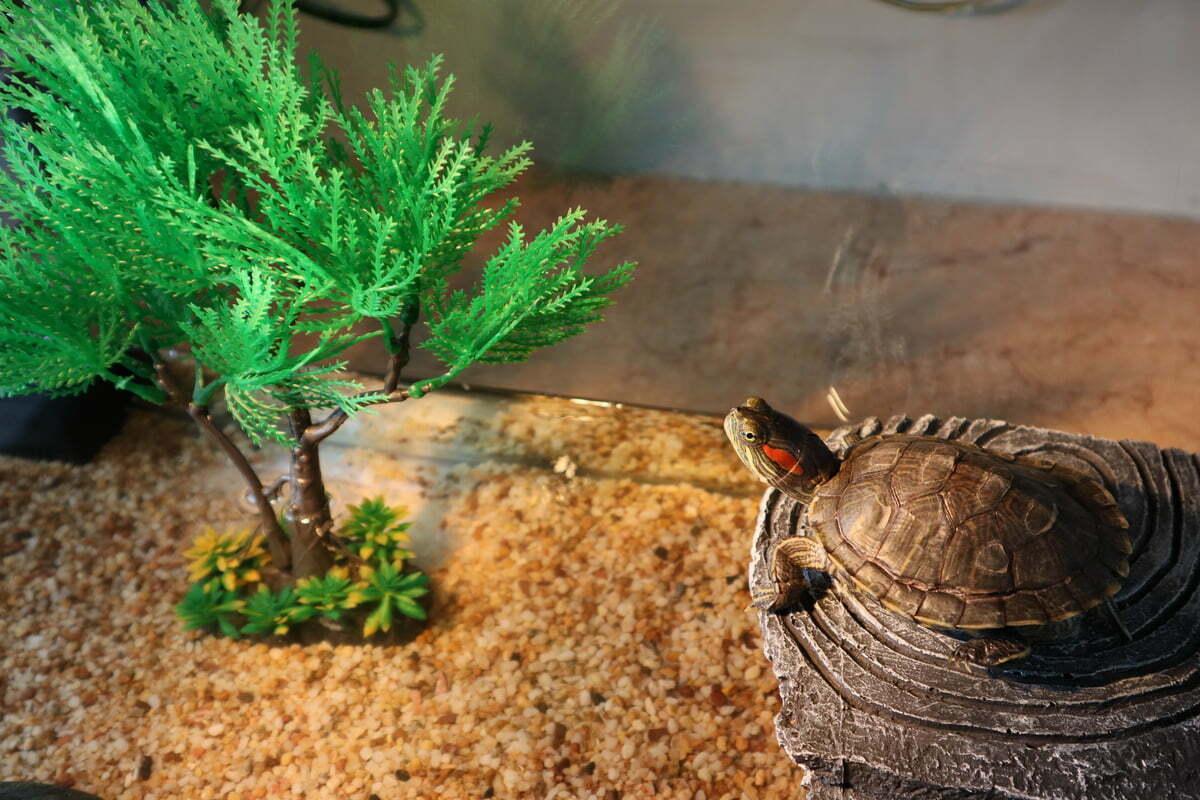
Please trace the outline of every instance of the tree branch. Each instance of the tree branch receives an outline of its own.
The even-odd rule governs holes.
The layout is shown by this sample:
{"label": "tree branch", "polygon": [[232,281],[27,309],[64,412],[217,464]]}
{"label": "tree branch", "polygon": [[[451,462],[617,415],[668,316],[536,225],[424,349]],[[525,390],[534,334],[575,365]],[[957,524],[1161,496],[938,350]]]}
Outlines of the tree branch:
{"label": "tree branch", "polygon": [[266,487],[263,491],[264,496],[269,500],[275,500],[278,496],[279,492],[284,485],[291,485],[291,475],[280,475],[273,483]]}
{"label": "tree branch", "polygon": [[[411,348],[411,332],[419,317],[419,304],[414,301],[402,309],[400,316],[402,327],[400,334],[393,339],[388,326],[384,324],[385,333],[390,356],[382,390],[387,397],[368,403],[371,405],[403,401],[410,398],[406,390],[397,390],[402,371],[409,364]],[[318,444],[338,430],[346,421],[349,415],[343,409],[335,409],[322,422],[306,427],[302,438],[309,444]],[[377,392],[362,392],[351,397],[357,399],[371,395]]]}
{"label": "tree branch", "polygon": [[159,384],[171,399],[182,406],[186,407],[189,401],[170,372],[170,367],[164,362],[155,357],[154,362],[154,368]]}
{"label": "tree branch", "polygon": [[383,389],[385,393],[391,394],[397,388],[402,370],[406,367],[410,359],[410,344],[411,330],[419,319],[419,302],[414,300],[403,308],[401,312],[402,331],[394,342],[389,341],[388,348],[391,355]]}
{"label": "tree branch", "polygon": [[[309,426],[303,434],[304,441],[309,444],[317,444],[338,430],[348,419],[349,415],[341,409],[336,409],[319,423]],[[408,389],[389,392],[387,395],[372,399],[363,405],[377,405],[407,400],[410,396]],[[378,392],[366,391],[352,395],[352,399],[357,399],[377,395]]]}
{"label": "tree branch", "polygon": [[[190,402],[170,372],[169,367],[162,361],[155,359],[155,370],[160,384],[167,394],[186,408],[187,412],[208,436],[216,442],[246,481],[252,499],[260,515],[260,523],[264,529],[274,564],[281,570],[286,570],[290,565],[290,555],[285,534],[266,495],[261,481],[247,458],[236,445],[213,421],[206,407]],[[198,363],[195,369],[201,369]]]}

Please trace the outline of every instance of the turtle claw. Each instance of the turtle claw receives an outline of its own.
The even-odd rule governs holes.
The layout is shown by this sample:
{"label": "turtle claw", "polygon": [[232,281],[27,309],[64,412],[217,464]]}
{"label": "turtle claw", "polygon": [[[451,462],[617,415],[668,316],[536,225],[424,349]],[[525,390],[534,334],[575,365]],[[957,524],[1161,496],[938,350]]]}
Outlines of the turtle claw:
{"label": "turtle claw", "polygon": [[989,639],[983,638],[970,640],[959,644],[951,650],[950,661],[954,664],[964,667],[973,664],[985,667],[995,666],[1024,657],[1029,654],[1030,648],[1026,643],[1012,639]]}

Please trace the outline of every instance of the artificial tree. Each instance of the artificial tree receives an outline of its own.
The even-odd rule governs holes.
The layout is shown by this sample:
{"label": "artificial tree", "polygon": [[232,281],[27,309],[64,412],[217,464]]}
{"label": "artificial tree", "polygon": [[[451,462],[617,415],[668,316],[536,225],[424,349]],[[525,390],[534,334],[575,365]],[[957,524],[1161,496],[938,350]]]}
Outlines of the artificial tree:
{"label": "artificial tree", "polygon": [[[449,382],[474,362],[513,362],[585,329],[632,274],[628,262],[595,276],[581,270],[597,245],[620,229],[576,209],[529,238],[515,221],[470,291],[450,291],[448,280],[481,235],[511,219],[517,200],[487,206],[485,199],[529,167],[527,142],[491,157],[486,152],[490,128],[461,124],[444,116],[453,78],[439,79],[436,56],[423,68],[389,69],[390,92],[370,91],[367,114],[344,102],[336,74],[312,53],[306,73],[295,64],[297,27],[290,1],[273,0],[265,24],[237,12],[236,0],[216,0],[208,11],[195,0],[144,5],[138,0],[0,0],[0,66],[11,70],[0,104],[32,110],[34,126],[0,122],[13,180],[0,181],[0,209],[20,224],[0,233],[0,395],[82,392],[93,380],[107,380],[149,402],[181,405],[238,469],[255,503],[274,565],[292,581],[325,574],[332,562],[332,515],[320,468],[319,445],[354,414],[379,405],[417,398]],[[235,437],[214,421],[214,405],[220,398],[254,445],[271,439],[291,448],[291,473],[271,483],[261,480]],[[389,354],[382,389],[371,390],[340,373],[346,348],[371,337],[381,338]],[[403,384],[414,325],[428,325],[427,347],[445,367],[441,375]],[[283,485],[290,485],[283,525],[272,504]],[[182,380],[169,354],[184,353],[192,368]]]}

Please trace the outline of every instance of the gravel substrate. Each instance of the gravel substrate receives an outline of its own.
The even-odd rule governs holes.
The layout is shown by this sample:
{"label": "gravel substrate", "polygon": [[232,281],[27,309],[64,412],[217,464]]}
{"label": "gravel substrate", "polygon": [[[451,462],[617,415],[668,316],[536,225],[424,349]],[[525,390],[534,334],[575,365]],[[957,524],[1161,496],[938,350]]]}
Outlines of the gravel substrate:
{"label": "gravel substrate", "polygon": [[520,458],[459,468],[430,490],[450,497],[441,532],[457,545],[437,570],[431,623],[409,643],[395,646],[269,645],[184,632],[171,613],[186,587],[183,551],[202,525],[235,526],[251,521],[233,494],[194,488],[185,477],[212,471],[219,458],[185,421],[140,411],[93,465],[80,467],[0,459],[0,752],[0,780],[39,780],[93,792],[104,798],[309,798],[768,798],[801,796],[801,772],[780,752],[771,724],[779,699],[749,603],[745,574],[758,491],[740,472],[715,423],[677,415],[573,406],[562,400],[512,405],[487,426],[484,450]]}

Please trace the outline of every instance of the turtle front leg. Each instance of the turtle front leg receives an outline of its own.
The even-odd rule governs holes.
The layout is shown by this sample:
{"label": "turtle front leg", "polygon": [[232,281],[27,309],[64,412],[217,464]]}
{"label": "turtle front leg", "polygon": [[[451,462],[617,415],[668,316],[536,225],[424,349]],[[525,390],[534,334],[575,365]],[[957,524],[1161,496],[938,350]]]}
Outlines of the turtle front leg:
{"label": "turtle front leg", "polygon": [[957,664],[971,663],[986,667],[991,667],[1027,656],[1030,651],[1028,644],[1014,639],[1002,638],[977,638],[962,643],[956,646],[951,654],[951,661]]}
{"label": "turtle front leg", "polygon": [[774,612],[782,611],[794,607],[800,600],[809,585],[803,573],[803,569],[827,570],[829,563],[828,557],[822,545],[813,537],[804,536],[784,539],[775,546],[770,556],[770,571],[772,579],[772,587],[770,591],[754,596],[753,607]]}

